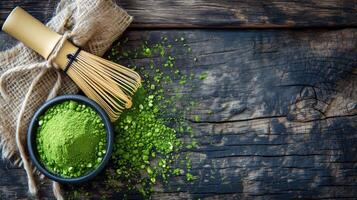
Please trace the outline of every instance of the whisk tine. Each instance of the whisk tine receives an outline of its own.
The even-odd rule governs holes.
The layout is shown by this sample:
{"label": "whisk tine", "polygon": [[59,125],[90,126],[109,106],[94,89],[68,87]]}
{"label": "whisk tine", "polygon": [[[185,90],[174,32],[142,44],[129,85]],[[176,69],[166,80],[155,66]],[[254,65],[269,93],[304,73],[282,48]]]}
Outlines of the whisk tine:
{"label": "whisk tine", "polygon": [[132,104],[131,97],[140,86],[141,84],[141,79],[138,73],[132,70],[115,63],[106,60],[83,51],[81,51],[66,73],[73,79],[73,80],[83,91],[86,95],[94,100],[106,110],[112,121],[116,120],[125,108],[130,108]]}
{"label": "whisk tine", "polygon": [[[103,68],[102,73],[109,77],[110,77],[117,81],[121,83],[119,85],[124,92],[125,93],[129,95],[133,95],[133,94],[141,84],[141,79],[139,75],[139,74],[132,70],[115,63],[104,59],[93,55],[83,51],[83,56],[84,56],[88,58],[92,58],[93,60],[98,62],[98,64],[94,66],[97,67],[101,67]],[[86,59],[82,61],[86,62]],[[80,58],[82,55],[79,55]]]}
{"label": "whisk tine", "polygon": [[102,93],[98,87],[91,79],[87,79],[83,73],[79,70],[83,67],[81,66],[78,67],[78,64],[73,64],[74,71],[73,69],[69,73],[73,74],[78,73],[73,79],[76,83],[81,85],[82,90],[86,93],[87,96],[94,100],[104,108],[107,112],[110,118],[114,119],[120,116],[121,110],[125,109],[125,107],[120,105],[121,104],[117,104],[118,109],[120,110],[115,110],[108,104],[106,102],[100,95]]}
{"label": "whisk tine", "polygon": [[[104,95],[106,94],[102,91],[106,91],[107,88],[103,88],[104,85],[102,80],[98,80],[98,78],[89,77],[85,77],[85,79],[89,86],[91,86],[96,90],[94,91],[98,91],[100,94]],[[121,96],[119,97],[122,97],[117,100],[123,104],[123,105],[130,104],[131,104],[130,100],[131,98],[126,96],[120,89],[117,85],[113,84],[110,86],[114,88],[113,92]],[[81,73],[79,75],[85,76],[86,74],[86,72],[81,72],[81,69],[84,69],[80,67],[82,65],[79,65],[76,63],[73,65],[77,66],[77,70]],[[113,105],[115,108],[118,103],[113,103],[115,105]],[[109,98],[109,96],[105,96],[108,98]],[[114,102],[118,102],[116,101],[111,101]],[[124,105],[123,108],[125,107]],[[100,75],[99,73],[98,75]],[[93,79],[95,80],[92,80]]]}
{"label": "whisk tine", "polygon": [[[131,98],[127,96],[122,91],[118,86],[113,80],[105,80],[99,77],[99,73],[98,76],[93,76],[93,86],[97,86],[97,88],[94,88],[102,95],[103,95],[108,102],[108,103],[113,104],[119,100],[120,101],[125,105],[123,106],[127,108],[131,107]],[[117,96],[117,98],[113,102],[111,98]],[[107,91],[111,91],[110,93]]]}

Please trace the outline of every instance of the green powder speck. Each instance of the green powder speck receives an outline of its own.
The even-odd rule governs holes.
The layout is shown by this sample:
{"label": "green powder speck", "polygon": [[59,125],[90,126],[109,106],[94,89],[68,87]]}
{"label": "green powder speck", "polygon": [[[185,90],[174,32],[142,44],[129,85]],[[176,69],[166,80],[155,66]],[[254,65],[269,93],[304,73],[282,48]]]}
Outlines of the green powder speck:
{"label": "green powder speck", "polygon": [[199,75],[199,79],[202,80],[206,79],[207,75],[208,75],[207,72],[204,72]]}
{"label": "green powder speck", "polygon": [[103,122],[97,113],[91,107],[72,101],[66,101],[49,108],[39,119],[37,134],[37,147],[39,155],[42,161],[49,170],[64,177],[79,177],[96,168],[101,162],[106,152],[105,150],[106,142],[106,133]]}

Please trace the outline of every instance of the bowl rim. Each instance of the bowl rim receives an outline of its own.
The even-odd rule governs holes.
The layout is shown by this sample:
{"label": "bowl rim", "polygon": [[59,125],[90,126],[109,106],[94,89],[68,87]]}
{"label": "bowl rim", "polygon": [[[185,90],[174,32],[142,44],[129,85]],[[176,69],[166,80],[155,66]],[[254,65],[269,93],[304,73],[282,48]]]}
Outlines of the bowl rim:
{"label": "bowl rim", "polygon": [[[90,99],[84,96],[80,95],[62,95],[45,102],[44,104],[39,107],[33,116],[29,124],[27,138],[27,144],[30,158],[38,170],[42,173],[47,177],[51,179],[60,183],[72,183],[76,184],[85,182],[93,178],[101,172],[105,167],[108,163],[112,153],[114,137],[113,127],[111,122],[107,114],[97,103]],[[106,138],[107,142],[106,147],[106,153],[103,159],[97,168],[82,176],[73,178],[67,178],[54,173],[48,170],[42,162],[38,154],[36,146],[36,129],[38,126],[38,118],[51,107],[55,105],[69,100],[73,100],[87,105],[91,107],[101,118],[104,124],[106,132]]]}

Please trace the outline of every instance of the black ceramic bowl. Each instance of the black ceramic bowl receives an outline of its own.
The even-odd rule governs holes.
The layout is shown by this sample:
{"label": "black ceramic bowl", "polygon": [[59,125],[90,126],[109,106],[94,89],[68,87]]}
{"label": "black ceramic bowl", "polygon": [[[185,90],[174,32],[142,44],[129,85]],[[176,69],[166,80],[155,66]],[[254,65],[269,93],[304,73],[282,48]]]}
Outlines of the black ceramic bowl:
{"label": "black ceramic bowl", "polygon": [[[27,143],[30,157],[33,162],[39,171],[40,171],[46,176],[51,179],[61,183],[81,183],[89,180],[93,178],[104,169],[110,158],[112,152],[114,136],[113,128],[109,118],[105,111],[96,103],[88,98],[83,96],[77,95],[64,95],[52,99],[48,101],[39,108],[34,115],[29,125],[27,139]],[[102,161],[97,168],[80,177],[73,178],[63,177],[48,170],[42,162],[40,157],[37,151],[36,141],[36,137],[38,124],[38,118],[47,111],[50,107],[68,100],[72,100],[89,106],[95,111],[96,111],[103,121],[106,131],[106,153]]]}

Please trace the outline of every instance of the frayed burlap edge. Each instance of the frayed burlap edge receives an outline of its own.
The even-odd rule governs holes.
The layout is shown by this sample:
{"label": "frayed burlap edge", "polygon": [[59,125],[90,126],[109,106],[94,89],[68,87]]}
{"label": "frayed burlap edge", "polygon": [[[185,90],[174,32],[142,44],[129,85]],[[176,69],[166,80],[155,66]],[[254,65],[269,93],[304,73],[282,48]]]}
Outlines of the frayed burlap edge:
{"label": "frayed burlap edge", "polygon": [[[12,159],[16,165],[23,166],[26,171],[28,179],[29,191],[31,194],[36,195],[38,190],[34,175],[34,168],[29,160],[26,149],[26,137],[28,123],[37,108],[47,100],[61,94],[72,94],[77,92],[78,88],[67,76],[53,68],[51,63],[44,60],[31,50],[21,44],[19,44],[14,47],[6,51],[0,53],[0,146],[2,149],[2,158],[7,159]],[[103,55],[117,37],[122,34],[132,21],[132,17],[110,0],[62,0],[58,5],[55,13],[53,17],[46,25],[59,33],[64,35],[77,46],[80,46],[87,51],[97,55]],[[63,199],[60,188],[58,183],[54,182],[53,187],[54,196],[58,199]]]}

